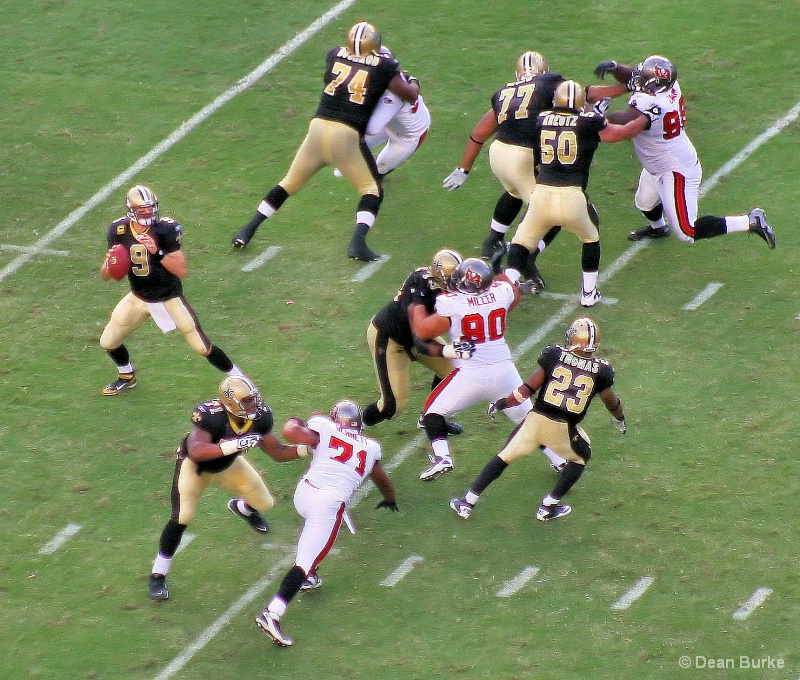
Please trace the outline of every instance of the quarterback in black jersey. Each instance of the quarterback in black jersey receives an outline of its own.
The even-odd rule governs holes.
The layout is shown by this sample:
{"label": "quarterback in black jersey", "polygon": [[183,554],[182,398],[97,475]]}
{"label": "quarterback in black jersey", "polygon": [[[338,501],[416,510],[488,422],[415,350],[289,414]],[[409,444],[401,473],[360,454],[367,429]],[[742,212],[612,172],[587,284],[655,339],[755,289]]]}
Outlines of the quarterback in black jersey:
{"label": "quarterback in black jersey", "polygon": [[194,517],[200,496],[212,484],[238,495],[228,502],[228,510],[243,519],[257,532],[263,534],[270,530],[262,514],[274,507],[274,499],[259,473],[243,456],[248,450],[258,447],[279,463],[310,455],[309,447],[284,445],[273,433],[273,415],[269,406],[265,405],[257,388],[247,377],[230,376],[220,384],[217,398],[198,404],[191,413],[192,429],[179,445],[171,490],[171,515],[161,534],[159,548],[149,580],[149,594],[153,600],[166,600],[169,595],[166,578],[173,557],[188,525]]}
{"label": "quarterback in black jersey", "polygon": [[136,386],[137,380],[127,347],[122,343],[151,316],[163,333],[178,328],[194,351],[203,356],[217,369],[230,375],[243,375],[222,349],[212,344],[203,331],[195,313],[183,294],[182,279],[188,270],[181,248],[183,237],[181,225],[170,218],[160,218],[158,198],[152,190],[143,185],[136,185],[127,192],[127,215],[112,222],[109,228],[107,238],[109,248],[100,270],[100,275],[103,281],[110,280],[109,259],[113,245],[122,244],[130,254],[131,268],[127,275],[131,290],[116,306],[100,338],[100,346],[107,352],[118,368],[119,377],[102,391],[103,395],[112,396]]}
{"label": "quarterback in black jersey", "polygon": [[536,514],[536,520],[545,521],[564,516],[571,511],[571,506],[560,502],[581,476],[592,454],[590,439],[580,426],[594,397],[598,395],[611,415],[611,423],[624,435],[627,427],[621,402],[614,389],[615,373],[608,361],[594,357],[600,341],[599,327],[592,318],[584,316],[574,320],[566,332],[564,346],[553,345],[545,347],[538,359],[538,368],[528,380],[510,394],[489,406],[489,415],[493,417],[496,412],[514,406],[536,394],[532,409],[521,424],[512,434],[500,452],[487,463],[465,496],[451,500],[450,506],[461,518],[467,519],[479,497],[488,486],[501,475],[510,463],[545,444],[567,460],[551,493],[543,498]]}
{"label": "quarterback in black jersey", "polygon": [[334,165],[355,188],[360,197],[356,212],[356,227],[348,249],[348,257],[359,260],[372,261],[381,257],[367,247],[366,236],[376,219],[383,197],[377,166],[364,138],[368,122],[383,93],[388,89],[405,101],[415,102],[419,94],[419,81],[401,74],[398,62],[390,55],[380,53],[381,36],[371,24],[361,21],[350,29],[347,45],[333,48],[327,54],[323,90],[317,111],[309,126],[308,132],[285,177],[267,193],[251,220],[233,235],[232,242],[233,247],[243,248],[249,243],[261,223],[278,211],[288,197],[298,193],[316,173],[327,165]]}
{"label": "quarterback in black jersey", "polygon": [[[462,259],[458,252],[444,248],[434,255],[431,266],[416,269],[406,279],[395,297],[372,318],[367,329],[367,340],[370,348],[381,397],[363,409],[364,424],[370,426],[402,414],[407,407],[410,391],[410,366],[416,360],[434,372],[433,387],[453,370],[452,358],[447,358],[446,341],[442,338],[431,339],[418,337],[414,331],[415,324],[435,312],[435,299],[442,292],[450,289],[451,276]],[[462,430],[456,423],[449,423],[450,428]]]}

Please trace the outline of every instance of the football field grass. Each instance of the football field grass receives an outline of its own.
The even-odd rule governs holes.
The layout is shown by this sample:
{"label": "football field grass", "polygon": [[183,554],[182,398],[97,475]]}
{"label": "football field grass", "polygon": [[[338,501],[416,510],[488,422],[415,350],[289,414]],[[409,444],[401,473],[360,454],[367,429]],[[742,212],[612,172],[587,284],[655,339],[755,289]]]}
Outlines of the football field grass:
{"label": "football field grass", "polygon": [[[383,678],[800,678],[796,418],[800,300],[796,193],[800,183],[796,40],[800,5],[677,0],[666,8],[639,1],[568,4],[442,0],[436,3],[354,1],[117,3],[33,0],[5,7],[0,80],[0,399],[0,455],[5,473],[0,496],[0,678],[84,679]],[[365,334],[370,317],[392,297],[408,273],[444,246],[477,255],[501,188],[482,153],[463,188],[447,193],[441,181],[459,162],[469,133],[527,48],[543,52],[553,70],[590,85],[595,64],[609,58],[632,64],[656,52],[676,63],[688,110],[688,130],[704,166],[700,214],[741,214],[763,206],[779,240],[774,252],[755,236],[736,234],[688,246],[673,238],[634,246],[626,234],[644,223],[632,203],[639,167],[629,142],[599,148],[588,191],[601,216],[603,304],[591,310],[603,332],[600,354],[615,366],[629,433],[617,434],[599,401],[584,422],[595,451],[586,473],[568,496],[574,512],[558,522],[538,523],[532,516],[556,477],[541,455],[517,462],[487,491],[466,523],[448,508],[505,440],[510,424],[477,408],[458,415],[466,434],[451,440],[456,470],[431,484],[418,481],[428,450],[415,422],[429,388],[430,374],[415,365],[409,411],[368,431],[384,446],[384,462],[397,488],[400,514],[372,510],[379,496],[367,486],[351,510],[358,532],[342,534],[320,570],[324,587],[295,598],[282,622],[295,647],[278,649],[252,624],[290,564],[300,523],[291,501],[304,462],[277,464],[260,453],[249,455],[278,501],[267,537],[257,536],[227,511],[224,491],[206,491],[169,576],[171,598],[158,605],[147,599],[146,581],[168,511],[174,449],[189,428],[192,406],[215,395],[221,376],[178,337],[147,324],[127,341],[140,383],[115,399],[99,394],[116,372],[97,340],[126,283],[99,281],[107,225],[124,213],[124,191],[138,181],[156,190],[163,214],[183,223],[188,269],[184,288],[209,337],[256,381],[280,425],[289,417],[325,413],[340,397],[372,402],[376,390]],[[369,245],[391,258],[370,268],[345,258],[358,196],[326,168],[262,227],[245,251],[231,250],[230,237],[287,169],[318,103],[325,54],[356,20],[373,21],[405,68],[418,77],[434,123],[421,150],[385,181],[385,199]],[[539,259],[549,295],[525,298],[509,318],[508,338],[523,378],[531,374],[542,346],[560,341],[577,308],[580,256],[578,239],[566,232]],[[271,260],[257,260],[270,247],[281,248]]]}

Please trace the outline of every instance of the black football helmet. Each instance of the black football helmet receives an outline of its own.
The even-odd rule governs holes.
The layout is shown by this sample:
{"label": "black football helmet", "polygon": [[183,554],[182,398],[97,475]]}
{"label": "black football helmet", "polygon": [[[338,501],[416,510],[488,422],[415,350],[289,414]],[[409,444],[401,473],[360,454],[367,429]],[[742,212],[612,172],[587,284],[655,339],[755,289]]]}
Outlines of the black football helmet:
{"label": "black football helmet", "polygon": [[354,429],[360,432],[363,427],[363,415],[361,407],[353,401],[349,400],[341,400],[332,407],[330,414],[331,419],[341,427],[345,429]]}
{"label": "black football helmet", "polygon": [[494,274],[490,265],[483,259],[472,257],[464,260],[456,269],[453,275],[453,280],[456,290],[468,294],[480,294],[486,291],[491,285],[494,278]]}
{"label": "black football helmet", "polygon": [[641,91],[651,95],[655,95],[672,87],[677,78],[677,68],[667,59],[658,55],[652,55],[636,66],[632,75],[632,82],[636,91]]}
{"label": "black football helmet", "polygon": [[366,56],[370,54],[378,55],[381,47],[381,35],[374,26],[367,22],[359,22],[350,29],[347,39],[347,46],[350,53],[356,56]]}
{"label": "black football helmet", "polygon": [[224,408],[234,417],[245,420],[255,420],[263,406],[263,401],[259,391],[252,381],[248,378],[243,376],[228,376],[221,383],[218,390],[218,396]]}
{"label": "black football helmet", "polygon": [[582,110],[586,101],[585,88],[573,80],[565,80],[557,86],[554,94],[553,103],[554,108],[569,109],[578,112]]}
{"label": "black football helmet", "polygon": [[434,255],[430,269],[433,281],[439,289],[446,291],[453,291],[453,275],[457,268],[464,260],[459,253],[451,249],[443,249],[438,251]]}
{"label": "black football helmet", "polygon": [[526,51],[517,59],[516,70],[516,76],[518,81],[523,81],[528,80],[538,75],[549,72],[549,67],[547,62],[543,56],[539,53],[534,51]]}
{"label": "black football helmet", "polygon": [[570,351],[588,354],[594,353],[598,349],[600,340],[600,332],[599,327],[593,319],[587,316],[583,316],[575,319],[565,333],[566,345],[566,349]]}
{"label": "black football helmet", "polygon": [[150,189],[143,185],[136,185],[128,191],[126,198],[127,214],[128,217],[142,226],[147,227],[151,226],[159,221],[159,203],[156,194]]}

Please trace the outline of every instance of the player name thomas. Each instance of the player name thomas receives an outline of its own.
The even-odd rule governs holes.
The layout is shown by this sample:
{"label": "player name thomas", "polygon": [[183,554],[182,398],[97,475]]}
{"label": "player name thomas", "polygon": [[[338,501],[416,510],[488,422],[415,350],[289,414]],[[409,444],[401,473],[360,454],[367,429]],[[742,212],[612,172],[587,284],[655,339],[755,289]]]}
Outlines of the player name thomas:
{"label": "player name thomas", "polygon": [[561,353],[559,361],[562,363],[573,366],[581,370],[593,373],[598,373],[600,369],[600,365],[596,361],[576,356],[569,352],[563,351]]}

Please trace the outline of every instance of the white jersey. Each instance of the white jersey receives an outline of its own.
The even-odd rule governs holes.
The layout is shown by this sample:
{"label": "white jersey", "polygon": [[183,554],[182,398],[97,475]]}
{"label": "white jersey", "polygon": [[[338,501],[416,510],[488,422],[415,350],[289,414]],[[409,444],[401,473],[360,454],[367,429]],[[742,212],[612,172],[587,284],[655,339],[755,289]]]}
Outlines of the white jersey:
{"label": "white jersey", "polygon": [[418,139],[427,131],[431,123],[431,115],[421,95],[414,103],[405,102],[398,96],[389,90],[387,90],[376,107],[369,121],[366,133],[369,136],[378,134],[385,129],[390,136],[411,138]]}
{"label": "white jersey", "polygon": [[504,280],[495,280],[485,293],[477,295],[471,295],[459,292],[441,294],[436,298],[435,310],[438,315],[450,318],[450,336],[452,341],[472,341],[475,345],[475,351],[469,360],[454,359],[455,368],[466,368],[470,369],[511,360],[511,353],[504,337],[507,314],[514,301],[515,296],[512,284]]}
{"label": "white jersey", "polygon": [[686,112],[680,87],[676,80],[671,89],[652,95],[642,92],[634,92],[627,104],[648,117],[651,125],[633,138],[634,150],[643,168],[654,176],[673,171],[683,171],[694,167],[699,162],[695,148],[685,132]]}
{"label": "white jersey", "polygon": [[356,431],[342,428],[329,418],[321,415],[315,415],[308,420],[307,427],[319,434],[320,442],[314,449],[313,456],[310,466],[303,478],[313,486],[335,495],[338,499],[347,504],[366,476],[371,473],[376,461],[381,459],[382,453],[381,445],[375,440],[363,435]]}

